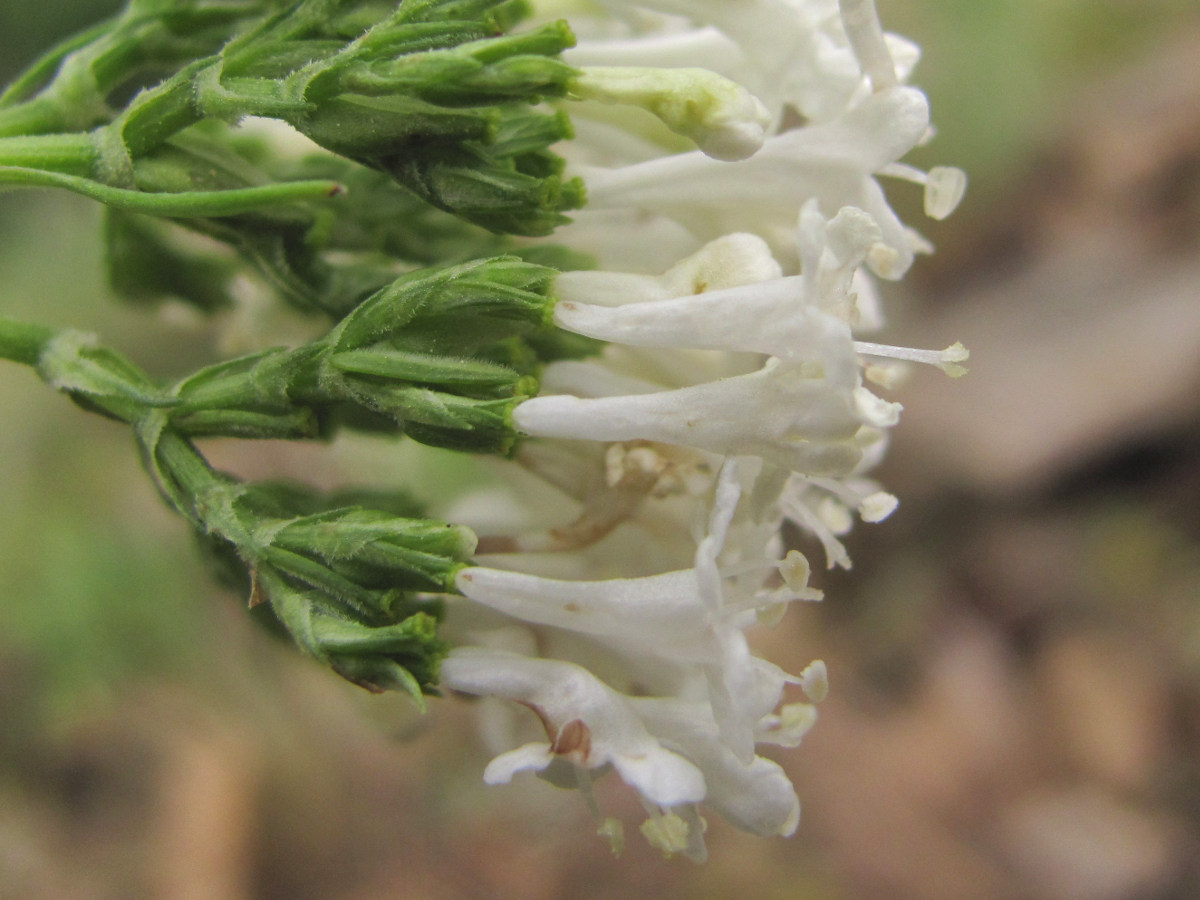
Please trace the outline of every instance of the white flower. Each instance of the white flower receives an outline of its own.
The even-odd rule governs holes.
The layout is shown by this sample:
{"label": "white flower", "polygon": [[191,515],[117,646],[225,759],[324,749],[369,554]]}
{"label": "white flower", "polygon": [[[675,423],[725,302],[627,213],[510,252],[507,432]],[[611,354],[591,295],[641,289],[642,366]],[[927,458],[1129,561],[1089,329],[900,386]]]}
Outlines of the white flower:
{"label": "white flower", "polygon": [[[457,576],[461,594],[517,622],[580,636],[625,661],[624,670],[637,674],[640,697],[630,697],[573,662],[536,658],[502,649],[460,648],[443,665],[442,684],[457,691],[518,701],[536,711],[548,738],[498,755],[484,773],[488,782],[508,781],[519,771],[537,771],[559,784],[589,788],[587,776],[610,765],[643,797],[652,819],[643,830],[651,841],[666,850],[703,858],[702,824],[694,805],[702,802],[756,834],[791,834],[798,820],[799,802],[780,766],[754,754],[759,741],[795,745],[811,720],[797,714],[795,704],[780,707],[787,684],[798,684],[815,699],[823,692],[823,664],[814,664],[797,679],[751,653],[744,634],[764,607],[821,596],[807,587],[807,566],[797,566],[795,550],[781,563],[756,531],[755,506],[741,502],[745,481],[753,488],[756,479],[731,460],[719,476],[706,534],[698,541],[692,569],[639,578],[572,582],[483,567],[466,568]],[[764,588],[769,574],[788,569],[784,587]],[[541,646],[562,646],[551,639]]]}
{"label": "white flower", "polygon": [[[542,373],[541,392],[513,409],[512,425],[525,436],[515,460],[575,502],[523,532],[481,536],[479,562],[458,572],[450,625],[466,624],[441,673],[447,689],[520,703],[537,713],[546,738],[504,750],[485,769],[490,784],[530,770],[559,785],[581,788],[598,818],[591,780],[612,768],[639,794],[649,816],[641,831],[654,846],[701,861],[706,854],[700,803],[755,835],[788,835],[797,827],[801,805],[783,768],[756,753],[761,743],[795,748],[817,719],[815,706],[828,692],[828,672],[818,660],[796,677],[754,654],[747,631],[776,622],[793,601],[818,599],[804,554],[784,546],[781,527],[789,519],[822,542],[829,567],[851,565],[842,537],[856,521],[880,522],[899,502],[864,474],[879,462],[902,407],[869,391],[864,382],[893,387],[901,368],[920,361],[958,376],[967,353],[960,345],[933,352],[858,340],[858,333],[883,323],[874,277],[899,279],[928,244],[893,213],[878,179],[887,175],[923,184],[928,215],[940,219],[957,205],[966,181],[956,169],[917,170],[900,160],[930,134],[926,97],[906,83],[918,54],[914,45],[883,32],[870,0],[598,0],[577,26],[581,44],[567,56],[580,72],[569,94],[579,139],[563,148],[571,169],[585,177],[589,206],[554,238],[599,255],[603,268],[559,275],[552,317],[558,328],[608,342],[593,359],[554,361]],[[599,832],[619,844],[619,827],[606,819]],[[683,153],[680,134],[701,148]],[[540,502],[526,491],[516,502]]]}
{"label": "white flower", "polygon": [[723,163],[696,152],[664,157],[615,169],[578,167],[588,189],[589,202],[583,216],[594,210],[619,209],[655,213],[677,221],[702,241],[732,232],[759,233],[776,247],[786,247],[800,208],[814,198],[822,210],[835,211],[847,205],[861,209],[873,218],[880,229],[881,241],[896,254],[885,262],[872,259],[872,267],[881,277],[900,278],[911,264],[915,243],[889,205],[875,175],[905,156],[926,134],[929,124],[927,100],[919,90],[897,86],[875,94],[829,122],[787,131],[770,137],[758,153],[742,162]]}
{"label": "white flower", "polygon": [[815,477],[791,476],[778,499],[783,515],[819,539],[824,548],[828,567],[851,568],[851,562],[848,552],[838,537],[847,534],[852,528],[854,511],[866,523],[879,523],[895,512],[899,502],[896,497],[879,489],[878,483],[862,478],[835,479]]}
{"label": "white flower", "polygon": [[[514,424],[527,435],[607,441],[646,440],[697,448],[714,454],[758,456],[788,470],[808,475],[846,476],[858,469],[865,446],[878,441],[878,430],[894,425],[901,407],[873,396],[862,384],[859,346],[853,341],[849,322],[858,318],[857,298],[852,295],[855,270],[878,248],[878,230],[868,215],[850,206],[827,222],[811,200],[804,208],[797,241],[806,266],[801,276],[777,277],[761,260],[765,245],[748,235],[729,236],[713,242],[657,279],[637,275],[565,274],[559,280],[560,300],[554,310],[555,323],[569,330],[629,346],[757,352],[771,356],[757,371],[664,390],[599,363],[562,363],[547,372],[546,387],[563,393],[532,398],[514,410]],[[867,345],[874,353],[884,352],[880,345]]]}
{"label": "white flower", "polygon": [[832,221],[825,220],[811,200],[802,211],[798,245],[805,263],[803,275],[784,277],[763,242],[748,234],[731,234],[712,242],[659,277],[599,272],[569,272],[559,276],[556,285],[560,299],[554,310],[554,323],[567,330],[619,344],[642,346],[751,351],[790,360],[812,360],[836,370],[850,356],[840,336],[850,334],[849,324],[860,318],[852,288],[857,269],[880,247],[880,232],[868,215],[852,206],[841,209]]}
{"label": "white flower", "polygon": [[[887,427],[894,423],[898,405],[884,403],[853,383],[858,373],[852,357],[845,369],[830,376],[807,365],[772,358],[757,372],[681,389],[615,397],[581,398],[564,395],[534,397],[513,412],[516,428],[528,435],[607,441],[648,440],[699,448],[716,454],[757,456],[798,473],[839,476],[853,472],[863,456],[858,436],[864,425]],[[849,345],[848,334],[840,335]]]}
{"label": "white flower", "polygon": [[668,300],[778,279],[783,272],[764,240],[752,234],[734,233],[721,236],[680,260],[660,275],[588,270],[565,272],[558,276],[554,287],[561,302],[614,306],[651,301]]}
{"label": "white flower", "polygon": [[447,688],[476,695],[499,697],[521,703],[534,711],[544,725],[549,741],[525,745],[495,758],[485,770],[485,782],[492,784],[508,782],[519,771],[543,771],[558,759],[589,771],[611,764],[622,778],[650,802],[663,808],[701,801],[707,788],[701,771],[687,759],[663,747],[648,732],[626,699],[583,668],[570,662],[530,658],[500,650],[467,647],[457,649],[442,663],[441,682]]}
{"label": "white flower", "polygon": [[[724,110],[715,118],[739,123],[728,133],[735,153],[705,152],[725,160],[751,155],[769,121],[771,134],[762,149],[737,166],[722,166],[702,153],[663,155],[661,142],[633,117],[590,116],[588,103],[579,108],[585,142],[564,148],[589,187],[589,203],[575,232],[586,234],[588,220],[621,211],[628,237],[637,214],[652,213],[673,221],[701,241],[739,230],[761,234],[783,253],[799,207],[812,198],[830,215],[845,205],[863,209],[877,222],[883,242],[893,253],[871,259],[872,270],[886,278],[900,278],[926,242],[903,226],[892,212],[875,177],[888,174],[926,185],[926,214],[941,219],[957,206],[966,181],[960,170],[938,166],[926,174],[898,160],[930,134],[927,105],[921,92],[904,86],[919,55],[913,44],[882,32],[872,0],[748,0],[738,3],[683,0],[602,0],[621,20],[621,26],[582,30],[582,44],[567,56],[574,64],[642,74],[663,66],[654,82],[666,85],[666,73],[679,82],[678,97],[705,97],[685,104],[695,111],[662,116],[675,131],[703,139],[707,126],[672,124],[672,120],[700,120],[714,101]],[[653,88],[596,92],[606,102],[634,102],[658,113],[658,106],[682,110],[680,103],[664,103]],[[638,74],[630,83],[639,84],[650,76]],[[647,104],[638,94],[655,97]]]}
{"label": "white flower", "polygon": [[704,703],[654,698],[634,698],[630,702],[650,732],[666,746],[676,748],[694,762],[704,775],[707,787],[704,802],[736,826],[759,836],[790,835],[796,830],[800,816],[800,803],[788,777],[778,763],[756,756],[748,762],[741,761],[722,740],[710,711]]}
{"label": "white flower", "polygon": [[[465,568],[455,581],[462,595],[519,620],[587,635],[619,655],[635,660],[647,658],[702,676],[723,739],[743,763],[753,759],[754,729],[759,719],[776,708],[789,675],[751,655],[743,631],[755,621],[759,607],[814,597],[806,583],[770,592],[756,590],[776,561],[768,559],[736,561],[757,575],[757,585],[734,596],[725,582],[719,562],[741,492],[736,465],[730,462],[721,473],[707,535],[698,544],[693,569],[640,578],[593,581],[566,581],[483,567]],[[686,671],[675,678],[676,685],[687,682]]]}
{"label": "white flower", "polygon": [[920,53],[914,44],[894,35],[882,35],[872,10],[852,10],[845,26],[836,0],[744,0],[735,4],[718,0],[648,0],[637,4],[621,0],[602,0],[603,4],[616,12],[647,8],[672,15],[654,19],[643,15],[624,32],[591,33],[585,27],[579,47],[566,56],[577,64],[706,66],[739,81],[761,98],[778,117],[785,103],[791,105],[810,122],[830,118],[864,93],[867,79],[855,53],[860,47],[877,68],[885,64],[873,40],[880,32],[895,81],[906,80]]}

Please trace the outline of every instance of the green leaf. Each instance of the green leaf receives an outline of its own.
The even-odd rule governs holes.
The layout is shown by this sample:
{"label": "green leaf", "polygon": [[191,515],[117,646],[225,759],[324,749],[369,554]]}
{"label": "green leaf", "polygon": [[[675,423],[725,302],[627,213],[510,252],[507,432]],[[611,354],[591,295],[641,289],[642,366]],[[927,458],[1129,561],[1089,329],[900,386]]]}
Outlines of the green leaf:
{"label": "green leaf", "polygon": [[99,201],[119,210],[171,217],[214,217],[234,215],[267,206],[328,197],[340,192],[343,188],[334,182],[320,181],[282,183],[220,191],[187,191],[176,193],[155,193],[111,187],[89,178],[17,166],[0,166],[0,183],[23,187],[58,187]]}
{"label": "green leaf", "polygon": [[375,347],[370,349],[335,353],[329,357],[329,365],[343,372],[372,376],[384,379],[476,391],[500,388],[514,389],[522,377],[512,369],[493,363],[461,357],[450,357]]}

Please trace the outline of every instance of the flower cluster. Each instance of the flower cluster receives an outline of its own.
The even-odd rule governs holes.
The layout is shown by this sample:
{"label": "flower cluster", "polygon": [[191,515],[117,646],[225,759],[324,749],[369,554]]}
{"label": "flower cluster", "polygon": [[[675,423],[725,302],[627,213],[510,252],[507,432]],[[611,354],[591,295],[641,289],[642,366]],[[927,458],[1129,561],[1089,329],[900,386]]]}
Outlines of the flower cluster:
{"label": "flower cluster", "polygon": [[[705,857],[701,803],[756,835],[790,835],[801,807],[786,772],[758,748],[799,744],[828,688],[823,662],[792,675],[753,653],[750,630],[777,622],[791,602],[817,600],[808,559],[782,539],[787,521],[821,542],[828,567],[851,564],[840,538],[854,522],[886,519],[898,502],[869,478],[902,408],[883,396],[912,361],[961,375],[965,349],[913,350],[860,340],[882,322],[876,281],[901,278],[928,243],[890,208],[880,178],[922,183],[929,217],[949,215],[966,185],[956,168],[916,169],[900,160],[930,134],[927,99],[907,82],[918,55],[911,42],[883,33],[872,0],[532,0],[132,0],[124,13],[49,52],[0,95],[0,183],[69,189],[106,205],[109,268],[118,293],[140,301],[174,297],[201,311],[247,311],[253,293],[325,319],[325,336],[210,364],[165,386],[91,337],[0,318],[0,357],[33,367],[47,384],[132,429],[144,462],[165,500],[192,526],[261,616],[339,674],[372,690],[455,691],[530,710],[531,741],[509,740],[484,773],[493,784],[527,771],[581,790],[615,848],[622,826],[602,815],[592,782],[614,769],[646,805],[645,837],[666,852]],[[466,493],[437,520],[402,490],[319,493],[294,485],[245,483],[211,469],[195,438],[328,438],[344,427],[404,436],[435,449],[506,457],[552,490],[521,490],[500,507]]]}
{"label": "flower cluster", "polygon": [[[572,23],[583,38],[564,58],[598,73],[571,109],[580,139],[563,150],[588,190],[588,205],[559,236],[597,256],[605,269],[561,273],[552,288],[552,321],[563,330],[608,342],[599,357],[550,363],[539,394],[515,405],[512,423],[528,440],[517,451],[517,460],[577,500],[577,518],[554,529],[483,535],[479,548],[491,565],[464,568],[455,579],[462,600],[449,623],[459,645],[442,665],[442,685],[463,693],[514,701],[534,711],[545,736],[500,754],[484,772],[488,783],[505,782],[524,770],[582,790],[599,818],[591,781],[611,768],[640,795],[649,815],[642,832],[661,850],[705,858],[700,802],[756,835],[791,834],[799,820],[799,802],[781,766],[756,754],[759,744],[797,745],[814,720],[827,680],[820,660],[795,677],[753,654],[746,634],[754,625],[775,623],[789,602],[821,598],[808,584],[808,559],[783,545],[779,529],[787,519],[822,541],[828,566],[851,564],[839,537],[854,521],[879,522],[898,504],[863,474],[879,460],[901,408],[866,385],[891,386],[905,361],[927,362],[959,375],[966,350],[920,351],[858,341],[854,333],[881,323],[874,278],[899,279],[927,243],[893,213],[877,178],[892,175],[925,184],[927,214],[940,219],[956,206],[966,182],[955,168],[921,172],[898,161],[930,133],[926,97],[904,83],[918,55],[912,44],[883,33],[870,0],[755,0],[749,3],[605,0],[594,19]],[[649,118],[610,114],[612,102],[633,103],[656,114],[670,131]],[[672,132],[690,137],[699,149],[681,150]],[[788,685],[799,685],[808,701],[787,698]],[[600,831],[616,841],[617,825],[605,819]]]}
{"label": "flower cluster", "polygon": [[[782,604],[821,596],[807,585],[806,563],[795,550],[781,561],[761,542],[762,525],[747,514],[750,504],[739,504],[746,479],[737,460],[729,459],[719,474],[710,520],[690,568],[645,577],[569,582],[487,567],[467,567],[457,575],[457,588],[468,598],[518,621],[541,627],[543,639],[564,644],[563,659],[517,653],[511,633],[473,633],[483,646],[459,648],[442,664],[442,685],[470,693],[502,697],[532,707],[544,725],[548,740],[526,744],[495,759],[484,774],[488,782],[508,781],[517,771],[536,770],[561,779],[564,769],[576,768],[572,782],[589,791],[592,774],[611,765],[641,795],[651,816],[648,834],[665,849],[702,859],[704,851],[696,804],[703,800],[740,826],[760,835],[791,834],[799,819],[799,802],[780,766],[754,754],[757,742],[794,746],[815,717],[810,704],[789,704],[777,713],[787,684],[800,684],[814,701],[824,694],[824,668],[818,661],[798,679],[750,653],[744,629]],[[622,686],[638,685],[638,696],[622,693],[574,660],[572,641],[580,639],[611,656]],[[779,587],[764,588],[766,572],[781,574]],[[691,825],[673,832],[663,818]]]}

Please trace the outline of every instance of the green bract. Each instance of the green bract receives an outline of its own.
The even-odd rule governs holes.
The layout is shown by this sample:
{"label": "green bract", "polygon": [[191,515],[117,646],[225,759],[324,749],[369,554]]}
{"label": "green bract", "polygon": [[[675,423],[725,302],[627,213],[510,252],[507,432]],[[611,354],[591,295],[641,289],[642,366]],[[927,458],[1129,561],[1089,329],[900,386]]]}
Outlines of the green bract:
{"label": "green bract", "polygon": [[[157,193],[236,191],[268,178],[247,165],[231,165],[176,137],[204,120],[235,122],[249,115],[281,119],[319,145],[388,174],[432,204],[490,229],[519,234],[546,234],[564,220],[562,213],[582,204],[582,185],[561,180],[561,163],[546,147],[570,135],[569,123],[563,117],[531,108],[543,99],[564,95],[574,70],[553,57],[574,42],[567,26],[559,22],[517,37],[499,30],[515,11],[513,3],[405,2],[395,8],[347,0],[311,0],[293,4],[136,4],[81,46],[54,51],[8,90],[0,103],[0,178],[11,183],[45,184],[51,175],[83,178],[56,184],[111,202],[96,191],[107,188]],[[147,197],[145,212],[189,216],[233,215],[245,211],[244,197],[235,195],[224,208],[219,195],[200,208],[154,209]],[[113,108],[112,99],[164,73],[164,79],[144,86],[123,108]]]}
{"label": "green bract", "polygon": [[[150,302],[173,296],[207,312],[234,305],[237,281],[249,274],[299,310],[324,315],[334,324],[322,340],[215,363],[171,384],[155,383],[132,362],[83,335],[0,319],[0,356],[34,367],[45,381],[85,408],[127,424],[161,492],[215,552],[214,558],[305,650],[354,682],[373,689],[400,688],[417,698],[435,685],[444,647],[435,630],[440,608],[421,595],[454,590],[454,574],[474,553],[475,537],[466,529],[423,518],[417,505],[379,494],[324,498],[296,486],[246,484],[210,469],[193,438],[328,438],[344,426],[403,433],[425,444],[502,455],[514,447],[513,406],[536,392],[540,369],[547,360],[590,353],[593,343],[560,333],[549,323],[555,267],[586,264],[579,257],[550,247],[520,249],[506,235],[544,235],[584,201],[582,184],[562,178],[563,162],[548,148],[572,133],[566,115],[538,105],[565,95],[576,72],[557,57],[575,40],[564,22],[508,33],[527,12],[522,4],[497,0],[405,0],[399,4],[343,0],[133,0],[122,14],[49,51],[0,96],[0,184],[66,189],[105,204],[109,271],[114,288],[133,301]],[[242,127],[248,116],[280,120],[289,128]]]}

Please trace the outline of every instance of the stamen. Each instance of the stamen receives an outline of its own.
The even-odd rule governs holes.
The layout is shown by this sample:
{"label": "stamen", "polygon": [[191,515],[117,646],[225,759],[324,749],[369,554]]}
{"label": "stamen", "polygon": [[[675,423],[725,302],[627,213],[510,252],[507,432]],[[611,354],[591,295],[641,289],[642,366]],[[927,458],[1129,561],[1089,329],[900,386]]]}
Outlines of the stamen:
{"label": "stamen", "polygon": [[962,199],[967,185],[967,177],[963,171],[955,167],[939,166],[930,169],[925,187],[924,208],[927,215],[940,221],[948,216],[955,210]]}
{"label": "stamen", "polygon": [[860,516],[864,522],[877,523],[891,515],[899,505],[898,499],[892,494],[881,491],[872,494],[862,500],[858,507]]}
{"label": "stamen", "polygon": [[652,846],[659,850],[668,858],[686,849],[688,832],[687,826],[683,819],[672,813],[663,814],[659,812],[645,820],[640,828],[643,835]]}
{"label": "stamen", "polygon": [[597,835],[607,841],[614,856],[619,858],[623,853],[626,845],[623,825],[619,820],[610,817],[603,820],[597,830]]}
{"label": "stamen", "polygon": [[908,348],[865,342],[855,342],[855,349],[860,355],[897,359],[937,366],[951,377],[956,378],[966,374],[967,369],[959,364],[969,359],[969,351],[959,342],[939,351]]}
{"label": "stamen", "polygon": [[792,703],[781,707],[778,715],[765,716],[760,722],[760,739],[784,747],[793,748],[800,745],[804,737],[816,723],[818,718],[818,711],[813,703]]}
{"label": "stamen", "polygon": [[793,591],[801,592],[807,589],[812,570],[806,557],[796,549],[789,551],[783,560],[778,565],[779,571],[787,587]]}
{"label": "stamen", "polygon": [[828,694],[829,687],[827,667],[823,660],[815,660],[806,667],[800,674],[800,685],[805,694],[815,703],[821,702]]}
{"label": "stamen", "polygon": [[650,816],[640,827],[642,834],[650,844],[669,858],[679,853],[683,853],[697,862],[703,861],[706,856],[702,840],[705,823],[703,819],[694,813],[688,816],[694,822],[689,821],[672,811],[665,812],[648,807]]}
{"label": "stamen", "polygon": [[[589,811],[595,820],[602,823],[597,834],[602,834],[604,828],[612,819],[602,820],[602,815],[594,790],[594,780],[590,771],[582,766],[573,766],[577,787],[581,794]],[[620,828],[620,823],[616,822],[618,829]],[[614,853],[619,854],[614,847]]]}
{"label": "stamen", "polygon": [[[870,523],[876,523],[888,517],[898,506],[899,500],[893,495],[883,491],[876,491],[866,494],[837,479],[813,477],[804,480],[825,490],[839,499],[848,507],[856,507],[863,521]],[[839,515],[839,522],[848,527],[849,523]],[[839,533],[836,525],[831,525],[835,533]]]}
{"label": "stamen", "polygon": [[649,447],[613,444],[606,454],[606,480],[604,486],[588,492],[584,502],[584,509],[575,520],[565,525],[511,537],[480,539],[479,552],[501,553],[524,552],[565,552],[585,548],[604,538],[620,524],[633,518],[651,493],[657,490],[660,480],[671,464]]}
{"label": "stamen", "polygon": [[924,211],[928,217],[938,220],[945,219],[956,209],[964,196],[967,185],[967,176],[960,168],[945,166],[934,166],[927,173],[913,166],[904,163],[894,162],[882,168],[879,174],[898,178],[924,186]]}
{"label": "stamen", "polygon": [[863,495],[853,489],[842,481],[836,479],[816,477],[805,478],[804,481],[821,488],[841,500],[848,506],[858,506],[862,499]]}
{"label": "stamen", "polygon": [[815,512],[801,499],[794,497],[789,498],[785,497],[782,505],[786,516],[814,535],[820,540],[826,555],[827,568],[831,569],[836,566],[848,570],[852,567],[851,559],[845,547]]}

